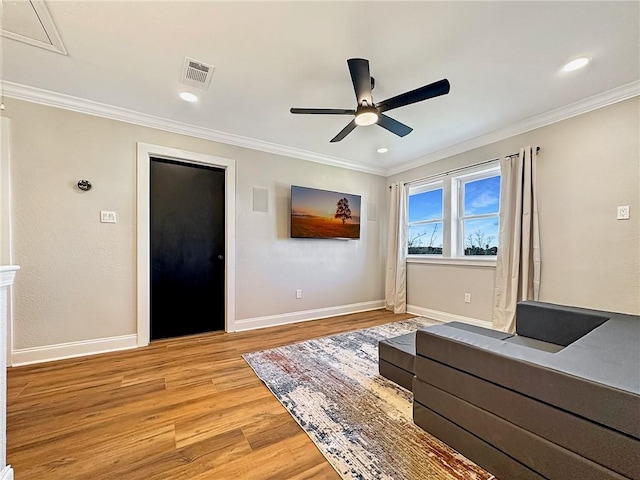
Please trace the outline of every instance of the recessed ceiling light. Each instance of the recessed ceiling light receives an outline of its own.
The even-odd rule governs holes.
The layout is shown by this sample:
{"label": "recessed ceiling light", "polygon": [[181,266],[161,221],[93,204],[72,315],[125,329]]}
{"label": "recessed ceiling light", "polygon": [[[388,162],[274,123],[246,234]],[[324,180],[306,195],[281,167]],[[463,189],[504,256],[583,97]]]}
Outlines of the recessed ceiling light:
{"label": "recessed ceiling light", "polygon": [[388,148],[384,147],[382,147],[377,149],[377,153],[384,154],[382,153],[386,153],[388,152]]}
{"label": "recessed ceiling light", "polygon": [[586,57],[581,57],[573,60],[567,63],[562,69],[563,72],[569,72],[577,70],[584,67],[585,66],[590,62],[590,59]]}
{"label": "recessed ceiling light", "polygon": [[192,93],[188,92],[181,92],[179,95],[182,100],[193,103],[198,101],[198,97]]}

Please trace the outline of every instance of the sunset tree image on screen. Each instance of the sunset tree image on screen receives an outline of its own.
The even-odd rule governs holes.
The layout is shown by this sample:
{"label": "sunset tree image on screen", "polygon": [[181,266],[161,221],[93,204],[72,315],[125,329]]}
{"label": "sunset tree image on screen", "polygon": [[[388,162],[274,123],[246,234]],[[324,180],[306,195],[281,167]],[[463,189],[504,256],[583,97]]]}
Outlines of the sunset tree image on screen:
{"label": "sunset tree image on screen", "polygon": [[342,220],[342,224],[344,225],[346,220],[352,218],[351,213],[349,206],[349,202],[347,198],[341,198],[337,203],[337,207],[336,212],[334,218],[338,218]]}
{"label": "sunset tree image on screen", "polygon": [[360,233],[361,197],[358,195],[292,185],[291,190],[291,238],[336,239],[360,239]]}

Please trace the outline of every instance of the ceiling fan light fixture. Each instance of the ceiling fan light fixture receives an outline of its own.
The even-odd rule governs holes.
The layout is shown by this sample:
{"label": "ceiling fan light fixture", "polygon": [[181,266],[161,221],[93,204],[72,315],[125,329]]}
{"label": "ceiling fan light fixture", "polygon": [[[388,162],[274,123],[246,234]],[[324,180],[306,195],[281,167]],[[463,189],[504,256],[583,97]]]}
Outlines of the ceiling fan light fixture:
{"label": "ceiling fan light fixture", "polygon": [[289,109],[292,114],[347,115],[354,115],[353,119],[336,135],[331,139],[330,143],[340,142],[358,126],[367,126],[375,124],[399,137],[404,137],[414,130],[410,127],[385,114],[385,112],[401,107],[439,96],[448,94],[450,90],[450,84],[446,78],[441,80],[395,96],[378,103],[373,103],[372,92],[374,81],[370,74],[369,61],[361,58],[349,58],[347,62],[357,102],[356,109],[296,108]]}
{"label": "ceiling fan light fixture", "polygon": [[362,109],[356,114],[355,119],[355,123],[359,126],[366,126],[374,124],[378,121],[378,114],[376,109]]}

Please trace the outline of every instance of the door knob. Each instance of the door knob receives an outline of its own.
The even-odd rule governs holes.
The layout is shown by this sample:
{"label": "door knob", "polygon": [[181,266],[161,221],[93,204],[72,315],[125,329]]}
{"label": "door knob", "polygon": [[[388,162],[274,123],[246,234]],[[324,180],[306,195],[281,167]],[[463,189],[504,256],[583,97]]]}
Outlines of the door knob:
{"label": "door knob", "polygon": [[225,257],[221,254],[220,254],[217,256],[218,260],[223,260],[224,258]]}

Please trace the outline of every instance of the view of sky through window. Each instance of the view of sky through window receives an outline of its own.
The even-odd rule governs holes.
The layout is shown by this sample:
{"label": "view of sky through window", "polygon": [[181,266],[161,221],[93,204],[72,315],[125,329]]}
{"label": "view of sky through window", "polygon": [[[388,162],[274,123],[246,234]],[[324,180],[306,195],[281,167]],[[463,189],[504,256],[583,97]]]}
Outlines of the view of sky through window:
{"label": "view of sky through window", "polygon": [[497,213],[499,210],[500,186],[500,176],[495,176],[475,181],[469,182],[465,184],[465,195],[464,216],[491,213]]}
{"label": "view of sky through window", "polygon": [[409,217],[408,221],[411,222],[440,219],[442,218],[443,206],[443,191],[441,188],[409,196]]}
{"label": "view of sky through window", "polygon": [[[487,253],[487,249],[498,249],[498,234],[499,224],[498,219],[500,192],[500,175],[464,183],[464,209],[463,216],[473,218],[466,218],[463,222],[465,255],[490,254],[496,255],[492,250]],[[494,214],[495,216],[476,218],[472,217],[486,214]],[[477,249],[485,249],[481,251]]]}
{"label": "view of sky through window", "polygon": [[429,254],[442,254],[443,240],[443,188],[438,188],[409,196],[409,222],[431,222],[409,225],[408,234],[408,253]]}

